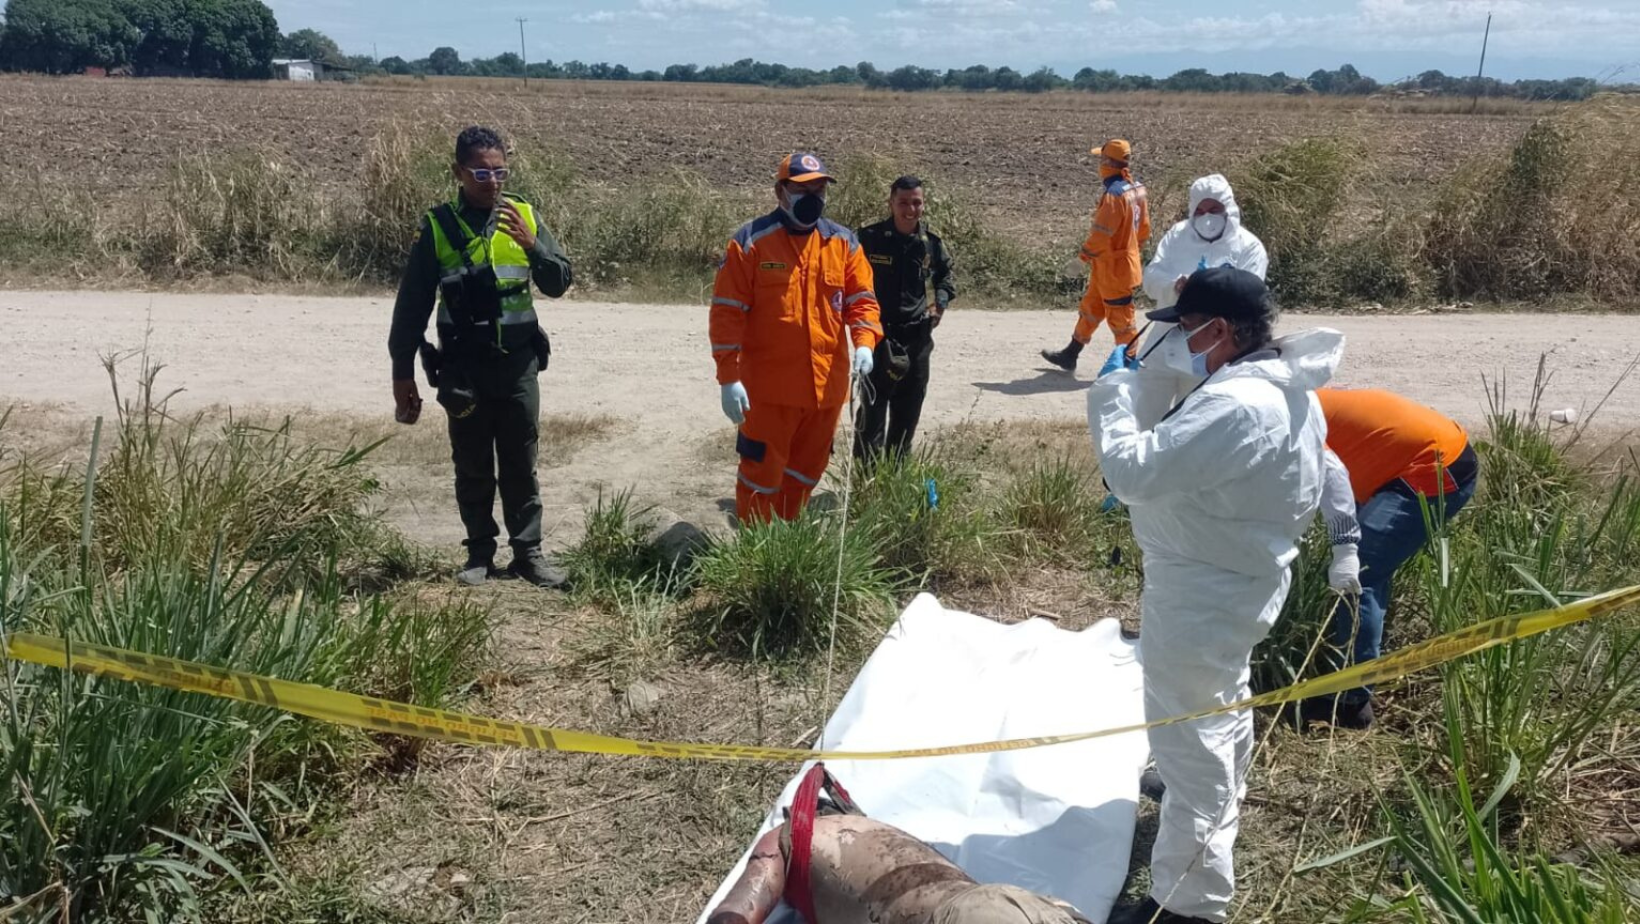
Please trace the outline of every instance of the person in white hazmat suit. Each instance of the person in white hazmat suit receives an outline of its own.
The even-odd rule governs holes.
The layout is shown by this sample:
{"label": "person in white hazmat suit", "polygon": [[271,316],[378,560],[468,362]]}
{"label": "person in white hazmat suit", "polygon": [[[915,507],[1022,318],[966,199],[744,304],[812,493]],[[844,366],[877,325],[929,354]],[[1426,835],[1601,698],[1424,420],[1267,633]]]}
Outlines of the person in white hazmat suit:
{"label": "person in white hazmat suit", "polygon": [[[1259,238],[1242,224],[1241,213],[1229,181],[1218,173],[1196,179],[1190,186],[1187,217],[1170,228],[1161,239],[1143,274],[1143,289],[1160,310],[1174,306],[1187,278],[1199,269],[1228,266],[1245,270],[1264,280],[1268,266],[1268,253]],[[1139,373],[1146,378],[1145,404],[1135,409],[1142,428],[1152,428],[1173,404],[1197,384],[1200,378],[1183,375],[1154,362],[1143,365]],[[1153,321],[1133,356],[1142,359],[1151,355],[1175,325]]]}
{"label": "person in white hazmat suit", "polygon": [[[1173,306],[1149,313],[1151,320],[1177,323],[1147,360],[1198,381],[1188,395],[1152,427],[1143,426],[1135,411],[1150,383],[1140,370],[1118,369],[1093,382],[1088,397],[1091,436],[1107,486],[1129,509],[1144,563],[1140,655],[1144,670],[1146,716],[1153,721],[1247,698],[1252,649],[1265,637],[1283,607],[1299,540],[1321,503],[1326,425],[1315,390],[1329,381],[1342,355],[1343,334],[1322,328],[1273,339],[1275,309],[1264,283],[1254,273],[1229,266],[1193,272]],[[1253,743],[1253,715],[1242,711],[1149,730],[1149,740],[1164,790],[1151,864],[1152,892],[1144,903],[1115,913],[1111,922],[1223,922],[1234,888],[1233,848]]]}

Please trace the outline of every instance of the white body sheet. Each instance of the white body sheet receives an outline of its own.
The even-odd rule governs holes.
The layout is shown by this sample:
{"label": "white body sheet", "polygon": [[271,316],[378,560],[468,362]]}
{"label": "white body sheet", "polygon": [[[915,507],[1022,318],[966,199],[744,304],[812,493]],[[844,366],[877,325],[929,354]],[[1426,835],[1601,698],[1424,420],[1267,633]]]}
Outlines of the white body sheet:
{"label": "white body sheet", "polygon": [[[869,816],[895,825],[931,844],[980,882],[1013,884],[1072,903],[1093,921],[1104,921],[1127,873],[1137,812],[1138,780],[1149,753],[1142,731],[1065,745],[1001,753],[884,761],[835,761],[827,766]],[[944,609],[934,597],[924,594],[914,599],[869,659],[826,726],[824,744],[829,749],[891,750],[1069,733],[1143,722],[1142,677],[1134,646],[1120,637],[1118,621],[1106,619],[1081,632],[1067,632],[1039,619],[1007,626],[967,613]],[[797,773],[751,842],[779,823],[802,775]],[[702,913],[701,923],[744,871],[744,854]],[[799,920],[783,905],[770,923]]]}

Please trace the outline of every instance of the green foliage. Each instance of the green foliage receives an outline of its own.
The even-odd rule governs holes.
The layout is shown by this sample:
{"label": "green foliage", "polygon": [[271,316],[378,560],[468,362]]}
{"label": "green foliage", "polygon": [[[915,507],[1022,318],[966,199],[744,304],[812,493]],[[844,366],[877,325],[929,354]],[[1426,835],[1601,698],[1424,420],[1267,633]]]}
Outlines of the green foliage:
{"label": "green foliage", "polygon": [[0,39],[0,68],[70,74],[88,67],[132,67],[139,73],[176,73],[225,78],[263,78],[269,75],[269,64],[280,38],[272,11],[259,0],[8,0],[5,32]]}
{"label": "green foliage", "polygon": [[[200,417],[178,420],[166,409],[167,397],[154,389],[161,368],[144,359],[135,395],[119,404],[118,419],[99,469],[92,496],[92,543],[109,567],[120,568],[151,555],[164,554],[184,566],[204,570],[215,560],[280,562],[281,571],[294,562],[323,563],[330,554],[355,559],[379,533],[361,505],[378,487],[360,465],[375,446],[332,451],[299,444],[293,439],[288,421],[272,430],[231,421],[216,435],[203,430]],[[80,538],[85,481],[79,473],[45,473],[26,467],[10,478],[14,506],[23,518],[20,529],[33,547],[72,548]]]}
{"label": "green foliage", "polygon": [[[384,532],[360,507],[370,484],[356,469],[362,453],[293,447],[288,432],[230,428],[217,440],[166,418],[162,402],[146,397],[125,405],[114,433],[94,442],[86,476],[40,473],[24,458],[0,473],[0,626],[116,646],[435,706],[446,706],[465,689],[489,647],[484,612],[468,604],[354,596],[341,563],[355,556],[358,531]],[[0,883],[9,897],[36,896],[38,904],[6,911],[22,920],[202,920],[201,893],[267,871],[277,881],[272,834],[303,829],[365,739],[339,728],[221,699],[6,662],[0,701]]]}
{"label": "green foliage", "polygon": [[659,579],[664,557],[652,539],[656,522],[651,506],[638,506],[632,490],[628,488],[607,497],[601,489],[596,505],[586,511],[583,538],[563,556],[576,594],[593,599],[605,599],[622,594],[634,585]]}
{"label": "green foliage", "polygon": [[1360,166],[1361,153],[1348,143],[1335,138],[1310,138],[1284,145],[1257,157],[1231,174],[1246,226],[1256,231],[1270,254],[1267,281],[1282,303],[1291,307],[1324,302],[1338,293],[1332,265],[1333,252],[1329,244],[1350,183]]}
{"label": "green foliage", "polygon": [[128,63],[143,37],[128,18],[117,0],[9,0],[6,7],[6,25],[0,44],[0,68],[43,72],[53,74],[76,73],[88,67],[114,67]]}
{"label": "green foliage", "polygon": [[878,459],[863,477],[857,478],[851,503],[851,527],[871,537],[882,565],[916,586],[935,578],[971,579],[1000,574],[1003,569],[1004,539],[1002,530],[986,510],[974,474],[949,460],[936,448],[924,448],[909,455],[889,453]]}
{"label": "green foliage", "polygon": [[782,658],[826,651],[835,617],[837,646],[848,651],[873,641],[894,615],[894,595],[901,585],[878,561],[871,535],[858,529],[841,531],[836,517],[810,508],[796,520],[743,525],[733,537],[711,543],[695,561],[694,581],[701,599],[696,614],[696,636],[714,648],[730,653]]}
{"label": "green foliage", "polygon": [[1002,516],[1027,554],[1063,563],[1075,563],[1088,560],[1095,544],[1094,539],[1104,533],[1105,521],[1117,521],[1124,530],[1127,520],[1118,514],[1101,512],[1100,507],[1106,492],[1085,466],[1066,456],[1031,462],[1030,466],[1015,474],[1002,499]]}
{"label": "green foliage", "polygon": [[1406,881],[1411,892],[1375,918],[1458,924],[1616,924],[1630,920],[1634,909],[1621,881],[1614,875],[1592,877],[1574,867],[1555,863],[1538,851],[1511,852],[1501,835],[1498,808],[1517,784],[1513,773],[1501,781],[1483,806],[1476,807],[1461,749],[1463,730],[1453,711],[1447,710],[1447,730],[1455,766],[1455,782],[1450,792],[1433,792],[1410,776],[1407,781],[1413,803],[1409,813],[1385,809],[1393,834],[1394,851],[1404,860]]}
{"label": "green foliage", "polygon": [[325,34],[310,28],[303,28],[282,37],[279,44],[279,57],[341,63],[346,61],[347,57],[336,42]]}

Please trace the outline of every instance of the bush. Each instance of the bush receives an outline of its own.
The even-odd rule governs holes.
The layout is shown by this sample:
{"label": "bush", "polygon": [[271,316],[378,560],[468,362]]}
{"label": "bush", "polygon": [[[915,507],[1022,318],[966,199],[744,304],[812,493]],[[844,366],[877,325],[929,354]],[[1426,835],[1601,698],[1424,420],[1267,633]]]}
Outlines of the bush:
{"label": "bush", "polygon": [[[268,562],[282,571],[306,561],[312,578],[329,556],[351,558],[368,553],[368,543],[379,536],[377,524],[361,507],[378,486],[360,464],[378,444],[332,451],[298,443],[292,438],[289,421],[269,429],[231,420],[216,435],[207,431],[202,415],[179,421],[167,411],[168,396],[155,390],[161,369],[144,358],[135,395],[119,401],[116,425],[106,437],[92,496],[90,546],[111,570],[163,552],[202,571],[213,563]],[[24,465],[13,478],[13,501],[30,545],[70,548],[80,543],[85,478],[69,473],[48,474]],[[116,376],[116,363],[107,363],[111,379]]]}
{"label": "bush", "polygon": [[893,617],[900,583],[880,562],[871,535],[857,528],[842,533],[835,517],[810,509],[796,520],[744,525],[734,537],[713,543],[696,559],[694,577],[703,601],[697,610],[696,630],[705,646],[732,653],[781,658],[825,652],[829,645],[834,620],[837,646],[847,650],[872,642]]}
{"label": "bush", "polygon": [[[1060,293],[1059,270],[1066,257],[1073,254],[1080,239],[1062,245],[1053,241],[1026,245],[999,233],[985,222],[973,202],[944,186],[937,178],[922,174],[928,204],[925,222],[951,249],[963,291],[1003,299],[1051,297]],[[889,186],[902,173],[891,159],[876,154],[841,158],[837,175],[841,181],[828,197],[827,216],[853,229],[887,219]]]}
{"label": "bush", "polygon": [[1034,462],[1029,468],[1014,475],[1002,498],[1002,517],[1026,552],[1061,563],[1080,564],[1090,559],[1095,539],[1103,533],[1102,516],[1117,521],[1126,529],[1126,518],[1114,513],[1104,515],[1099,508],[1106,491],[1086,469],[1064,456],[1046,461]]}
{"label": "bush", "polygon": [[164,278],[247,272],[256,277],[300,281],[321,275],[324,261],[323,218],[311,195],[301,188],[289,166],[261,152],[251,151],[216,157],[204,154],[185,156],[173,169],[161,202],[146,215],[140,254],[141,265],[150,276]]}
{"label": "bush", "polygon": [[663,563],[662,553],[652,539],[655,523],[652,507],[640,507],[634,502],[632,489],[626,489],[606,498],[601,489],[595,506],[586,512],[584,536],[564,557],[576,594],[595,599],[618,598],[635,584],[656,580]]}
{"label": "bush", "polygon": [[[0,626],[219,665],[435,707],[448,705],[467,688],[488,648],[485,614],[473,606],[352,595],[350,576],[338,567],[388,531],[360,508],[372,485],[356,466],[363,453],[296,446],[285,431],[229,427],[219,440],[166,418],[150,372],[111,435],[93,448],[102,476],[46,475],[21,458],[0,473]],[[34,898],[26,919],[200,920],[200,891],[224,875],[242,885],[271,854],[273,833],[302,830],[365,738],[351,731],[228,700],[72,674],[6,660],[0,737],[0,884],[9,898]],[[416,748],[386,741],[400,755]]]}
{"label": "bush", "polygon": [[937,450],[924,448],[907,455],[887,453],[876,462],[867,476],[857,482],[851,505],[852,527],[873,538],[881,564],[915,585],[936,578],[984,580],[996,577],[1002,570],[1003,532],[981,507],[982,498],[973,475],[946,461]]}
{"label": "bush", "polygon": [[1452,297],[1537,298],[1572,292],[1613,300],[1628,300],[1640,292],[1640,160],[1633,155],[1640,143],[1640,104],[1613,96],[1599,98],[1537,122],[1506,156],[1482,161],[1455,176],[1438,199],[1429,221],[1426,260],[1442,292]]}
{"label": "bush", "polygon": [[1310,138],[1287,144],[1252,160],[1231,175],[1246,226],[1254,231],[1266,246],[1270,259],[1267,281],[1280,301],[1291,307],[1324,302],[1336,293],[1328,244],[1334,232],[1350,183],[1358,174],[1362,154],[1355,146],[1337,138]]}

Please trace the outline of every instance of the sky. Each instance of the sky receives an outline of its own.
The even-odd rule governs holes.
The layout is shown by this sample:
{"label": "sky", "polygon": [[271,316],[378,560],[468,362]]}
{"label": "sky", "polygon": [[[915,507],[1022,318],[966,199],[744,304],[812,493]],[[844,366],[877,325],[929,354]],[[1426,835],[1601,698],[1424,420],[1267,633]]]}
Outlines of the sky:
{"label": "sky", "polygon": [[420,58],[439,45],[451,45],[466,59],[519,50],[518,17],[524,17],[527,59],[621,63],[638,71],[678,63],[715,64],[747,57],[790,65],[825,68],[867,60],[886,70],[907,63],[944,70],[978,63],[1029,71],[1047,65],[1068,77],[1083,66],[1164,76],[1189,67],[1301,75],[1350,62],[1366,75],[1388,82],[1432,68],[1467,75],[1477,66],[1487,14],[1494,15],[1486,72],[1506,80],[1582,76],[1640,82],[1640,0],[1253,0],[1241,3],[1170,0],[835,0],[823,3],[780,0],[492,0],[478,4],[445,0],[266,0],[285,32],[312,27],[331,36],[349,53]]}

